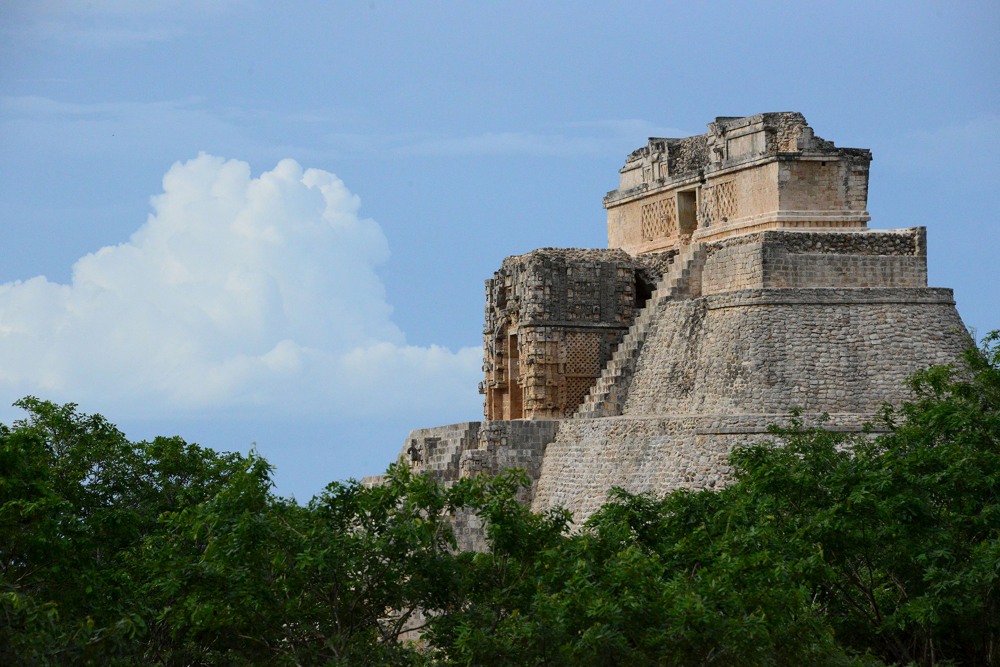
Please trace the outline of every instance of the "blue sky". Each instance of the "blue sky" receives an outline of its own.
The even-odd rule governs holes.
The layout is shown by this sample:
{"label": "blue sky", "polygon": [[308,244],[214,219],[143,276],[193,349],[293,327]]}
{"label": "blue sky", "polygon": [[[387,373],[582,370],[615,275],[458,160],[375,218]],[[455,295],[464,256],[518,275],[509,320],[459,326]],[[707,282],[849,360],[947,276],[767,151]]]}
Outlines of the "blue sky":
{"label": "blue sky", "polygon": [[[134,439],[177,434],[217,449],[247,450],[253,444],[276,465],[279,492],[306,499],[329,481],[383,471],[412,428],[478,419],[483,283],[505,256],[547,246],[604,247],[606,240],[601,197],[614,187],[624,156],[651,137],[699,134],[714,116],[785,110],[803,111],[818,135],[844,146],[872,148],[871,227],[928,227],[930,284],[954,288],[961,315],[980,334],[1000,326],[997,223],[1000,206],[1000,10],[994,2],[727,2],[267,3],[250,0],[37,2],[0,1],[0,216],[5,240],[0,272],[0,406],[29,393],[103,413]],[[0,418],[8,422],[18,411],[1,407]]]}

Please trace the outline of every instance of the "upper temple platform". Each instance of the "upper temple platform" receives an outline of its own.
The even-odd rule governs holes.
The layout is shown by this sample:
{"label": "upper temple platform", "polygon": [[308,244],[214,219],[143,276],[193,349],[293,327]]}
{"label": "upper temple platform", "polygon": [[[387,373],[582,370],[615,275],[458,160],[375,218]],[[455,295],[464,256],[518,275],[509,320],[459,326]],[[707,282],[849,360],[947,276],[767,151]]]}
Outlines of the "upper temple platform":
{"label": "upper temple platform", "polygon": [[686,138],[650,138],[647,145],[630,154],[620,172],[620,187],[608,193],[603,201],[608,213],[609,248],[620,248],[633,255],[675,249],[693,241],[709,241],[760,230],[786,228],[862,230],[870,219],[867,209],[868,181],[871,153],[868,149],[839,148],[815,135],[802,114],[795,112],[774,112],[745,117],[717,117],[704,134]]}

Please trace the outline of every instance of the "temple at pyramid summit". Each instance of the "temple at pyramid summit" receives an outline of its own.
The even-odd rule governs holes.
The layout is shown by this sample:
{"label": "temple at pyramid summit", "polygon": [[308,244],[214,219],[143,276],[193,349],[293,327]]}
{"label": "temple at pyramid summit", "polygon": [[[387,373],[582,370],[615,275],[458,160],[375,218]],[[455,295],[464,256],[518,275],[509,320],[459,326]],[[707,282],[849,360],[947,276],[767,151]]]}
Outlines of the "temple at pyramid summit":
{"label": "temple at pyramid summit", "polygon": [[[684,138],[653,138],[626,157],[617,188],[606,195],[608,249],[542,249],[507,258],[486,283],[483,370],[484,420],[412,430],[400,455],[415,471],[428,472],[444,483],[514,467],[526,470],[533,482],[522,499],[538,511],[563,505],[581,522],[603,504],[611,487],[662,493],[678,488],[717,488],[729,481],[728,454],[737,445],[773,439],[767,426],[784,422],[795,408],[809,424],[829,415],[824,427],[854,432],[873,420],[883,403],[897,404],[907,399],[906,379],[921,368],[953,361],[972,341],[957,312],[951,289],[927,287],[925,228],[872,230],[867,205],[871,151],[840,147],[817,136],[799,112],[716,118],[705,134]],[[476,549],[483,538],[474,516],[457,523],[461,546]]]}

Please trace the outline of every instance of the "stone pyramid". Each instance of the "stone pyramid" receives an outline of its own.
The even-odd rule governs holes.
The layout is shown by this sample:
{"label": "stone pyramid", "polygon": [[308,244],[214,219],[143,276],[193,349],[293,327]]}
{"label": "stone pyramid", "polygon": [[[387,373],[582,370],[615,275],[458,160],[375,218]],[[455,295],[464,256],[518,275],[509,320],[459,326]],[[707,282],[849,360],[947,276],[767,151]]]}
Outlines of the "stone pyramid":
{"label": "stone pyramid", "polygon": [[[972,342],[957,312],[951,289],[927,287],[925,229],[870,230],[867,206],[869,150],[841,148],[816,136],[800,113],[782,112],[714,119],[706,134],[681,139],[655,138],[628,156],[620,172],[620,186],[603,199],[608,213],[609,249],[544,249],[509,258],[487,283],[484,334],[484,421],[412,431],[400,455],[413,467],[448,483],[466,475],[493,474],[510,467],[525,468],[533,482],[522,498],[537,510],[564,505],[580,522],[598,508],[616,485],[635,492],[719,487],[728,481],[727,455],[738,444],[771,439],[767,429],[797,409],[806,421],[855,432],[873,419],[883,403],[897,404],[907,398],[905,379],[928,365],[949,363]],[[464,548],[482,547],[482,536],[473,516],[457,523]]]}

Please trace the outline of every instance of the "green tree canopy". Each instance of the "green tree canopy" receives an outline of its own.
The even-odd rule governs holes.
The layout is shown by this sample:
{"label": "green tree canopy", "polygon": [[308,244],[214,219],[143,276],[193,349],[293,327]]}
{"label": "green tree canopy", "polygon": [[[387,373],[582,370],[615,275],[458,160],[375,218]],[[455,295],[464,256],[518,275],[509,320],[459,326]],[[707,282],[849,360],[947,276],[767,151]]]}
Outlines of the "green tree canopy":
{"label": "green tree canopy", "polygon": [[879,436],[803,428],[800,422],[775,433],[775,444],[743,447],[732,454],[736,482],[720,491],[676,492],[662,498],[616,491],[579,532],[559,537],[562,523],[512,510],[490,513],[491,552],[474,558],[476,572],[465,605],[435,626],[434,643],[456,664],[558,665],[821,664],[1000,664],[1000,336],[993,334],[952,366],[932,368],[912,378],[913,400],[897,411],[885,407]]}
{"label": "green tree canopy", "polygon": [[[885,409],[878,436],[793,427],[775,432],[775,444],[740,447],[731,456],[736,481],[720,491],[679,491],[660,498],[614,490],[605,506],[576,531],[564,511],[534,514],[516,500],[523,473],[469,479],[447,489],[397,463],[381,485],[369,488],[356,482],[334,483],[304,506],[273,494],[268,463],[257,455],[220,454],[173,437],[133,443],[103,418],[29,397],[18,403],[28,416],[0,430],[0,665],[245,665],[662,665],[911,664],[1000,665],[1000,335],[994,334],[952,366],[932,368],[912,378],[913,400],[897,410]],[[454,515],[477,512],[486,526],[489,547],[484,553],[457,553],[451,531]]]}

